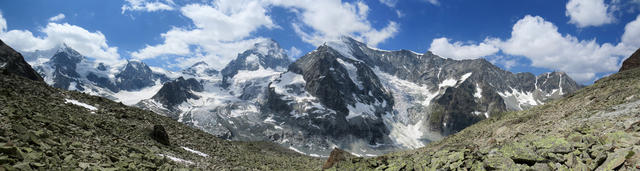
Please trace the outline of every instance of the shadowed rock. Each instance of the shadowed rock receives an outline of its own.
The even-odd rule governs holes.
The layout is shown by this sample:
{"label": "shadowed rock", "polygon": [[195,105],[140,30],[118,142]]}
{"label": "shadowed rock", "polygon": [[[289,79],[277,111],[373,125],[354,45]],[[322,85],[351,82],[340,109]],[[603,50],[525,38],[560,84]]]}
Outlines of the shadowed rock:
{"label": "shadowed rock", "polygon": [[623,62],[622,66],[619,71],[620,72],[632,69],[639,67],[640,67],[640,48],[635,52],[628,58]]}
{"label": "shadowed rock", "polygon": [[170,143],[168,135],[165,130],[163,126],[161,125],[155,125],[153,130],[152,135],[151,133],[153,139],[160,143],[165,145],[170,146]]}
{"label": "shadowed rock", "polygon": [[0,40],[0,70],[4,70],[3,73],[9,73],[14,74],[28,78],[32,80],[43,81],[43,78],[39,76],[37,72],[25,61],[22,55],[10,47]]}

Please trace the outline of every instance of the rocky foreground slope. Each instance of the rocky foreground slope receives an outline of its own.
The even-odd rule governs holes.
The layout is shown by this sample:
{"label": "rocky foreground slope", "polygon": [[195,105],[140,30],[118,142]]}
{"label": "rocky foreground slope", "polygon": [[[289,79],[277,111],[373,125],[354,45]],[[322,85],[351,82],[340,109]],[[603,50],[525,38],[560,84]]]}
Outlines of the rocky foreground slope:
{"label": "rocky foreground slope", "polygon": [[[627,67],[625,62],[625,70],[602,79],[591,85],[563,99],[555,101],[523,111],[506,113],[502,116],[486,119],[440,141],[431,143],[425,147],[416,150],[393,153],[373,158],[363,158],[355,157],[335,149],[324,167],[333,170],[433,170],[437,169],[452,170],[615,170],[640,170],[640,68]],[[627,60],[637,61],[640,56],[636,55]]]}
{"label": "rocky foreground slope", "polygon": [[[203,131],[189,127],[172,119],[147,111],[117,103],[105,98],[88,95],[73,91],[64,91],[49,86],[44,82],[31,80],[6,72],[0,72],[0,125],[0,170],[71,170],[75,169],[92,170],[172,170],[176,168],[186,168],[202,170],[319,170],[323,160],[305,156],[272,143],[260,142],[236,142],[220,139]],[[167,132],[169,143],[152,139],[155,125],[161,125]]]}

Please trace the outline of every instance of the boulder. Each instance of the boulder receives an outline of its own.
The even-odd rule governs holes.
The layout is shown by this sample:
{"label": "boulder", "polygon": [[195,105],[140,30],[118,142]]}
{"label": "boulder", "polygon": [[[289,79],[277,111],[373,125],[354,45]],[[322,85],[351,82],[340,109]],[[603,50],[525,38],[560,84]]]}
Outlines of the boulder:
{"label": "boulder", "polygon": [[332,167],[336,164],[342,161],[346,161],[348,159],[356,157],[354,156],[348,152],[340,149],[338,148],[334,148],[330,154],[330,155],[325,164],[324,163],[322,169],[328,169]]}
{"label": "boulder", "polygon": [[154,127],[151,135],[153,139],[160,143],[165,145],[170,146],[170,142],[169,137],[167,133],[162,125],[154,125]]}

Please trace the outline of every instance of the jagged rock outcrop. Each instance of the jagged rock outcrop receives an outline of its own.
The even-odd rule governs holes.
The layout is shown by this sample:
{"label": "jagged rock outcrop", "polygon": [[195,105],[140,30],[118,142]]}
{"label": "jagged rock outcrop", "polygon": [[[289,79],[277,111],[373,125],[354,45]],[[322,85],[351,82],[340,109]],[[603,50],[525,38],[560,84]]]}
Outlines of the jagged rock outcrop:
{"label": "jagged rock outcrop", "polygon": [[150,67],[143,63],[139,61],[128,61],[123,70],[119,73],[115,75],[115,82],[118,87],[122,90],[137,90],[154,85],[157,79],[161,82],[165,82],[169,80],[165,75],[158,74],[153,72]]}
{"label": "jagged rock outcrop", "polygon": [[619,71],[620,72],[640,67],[640,48],[634,52],[631,56],[624,61]]}
{"label": "jagged rock outcrop", "polygon": [[14,74],[38,81],[43,81],[42,77],[25,61],[23,56],[12,48],[7,45],[0,39],[0,69],[4,72]]}
{"label": "jagged rock outcrop", "polygon": [[203,91],[203,86],[197,80],[193,78],[185,79],[181,77],[175,80],[165,83],[163,87],[151,98],[165,105],[166,108],[172,109],[176,106],[179,105],[189,99],[197,99],[200,97],[193,93]]}

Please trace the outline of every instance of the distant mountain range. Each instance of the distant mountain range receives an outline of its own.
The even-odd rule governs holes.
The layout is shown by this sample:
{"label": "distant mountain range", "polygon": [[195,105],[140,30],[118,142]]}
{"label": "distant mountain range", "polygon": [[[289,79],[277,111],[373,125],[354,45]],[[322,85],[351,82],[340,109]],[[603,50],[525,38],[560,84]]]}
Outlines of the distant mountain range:
{"label": "distant mountain range", "polygon": [[291,60],[273,39],[264,41],[241,53],[219,72],[204,62],[199,62],[179,72],[172,72],[150,67],[140,61],[130,61],[112,66],[90,60],[66,45],[54,49],[24,53],[27,60],[47,83],[55,87],[97,95],[156,112],[220,137],[235,140],[263,140],[272,141],[311,156],[327,156],[335,146],[357,154],[366,155],[375,155],[394,150],[421,147],[428,143],[457,132],[481,120],[499,116],[503,111],[523,110],[572,93],[582,87],[563,72],[546,73],[536,76],[529,73],[513,73],[500,69],[484,59],[466,60],[456,60],[443,58],[428,52],[421,54],[406,50],[390,51],[375,49],[348,37],[343,37],[340,41],[328,42],[295,61]]}

